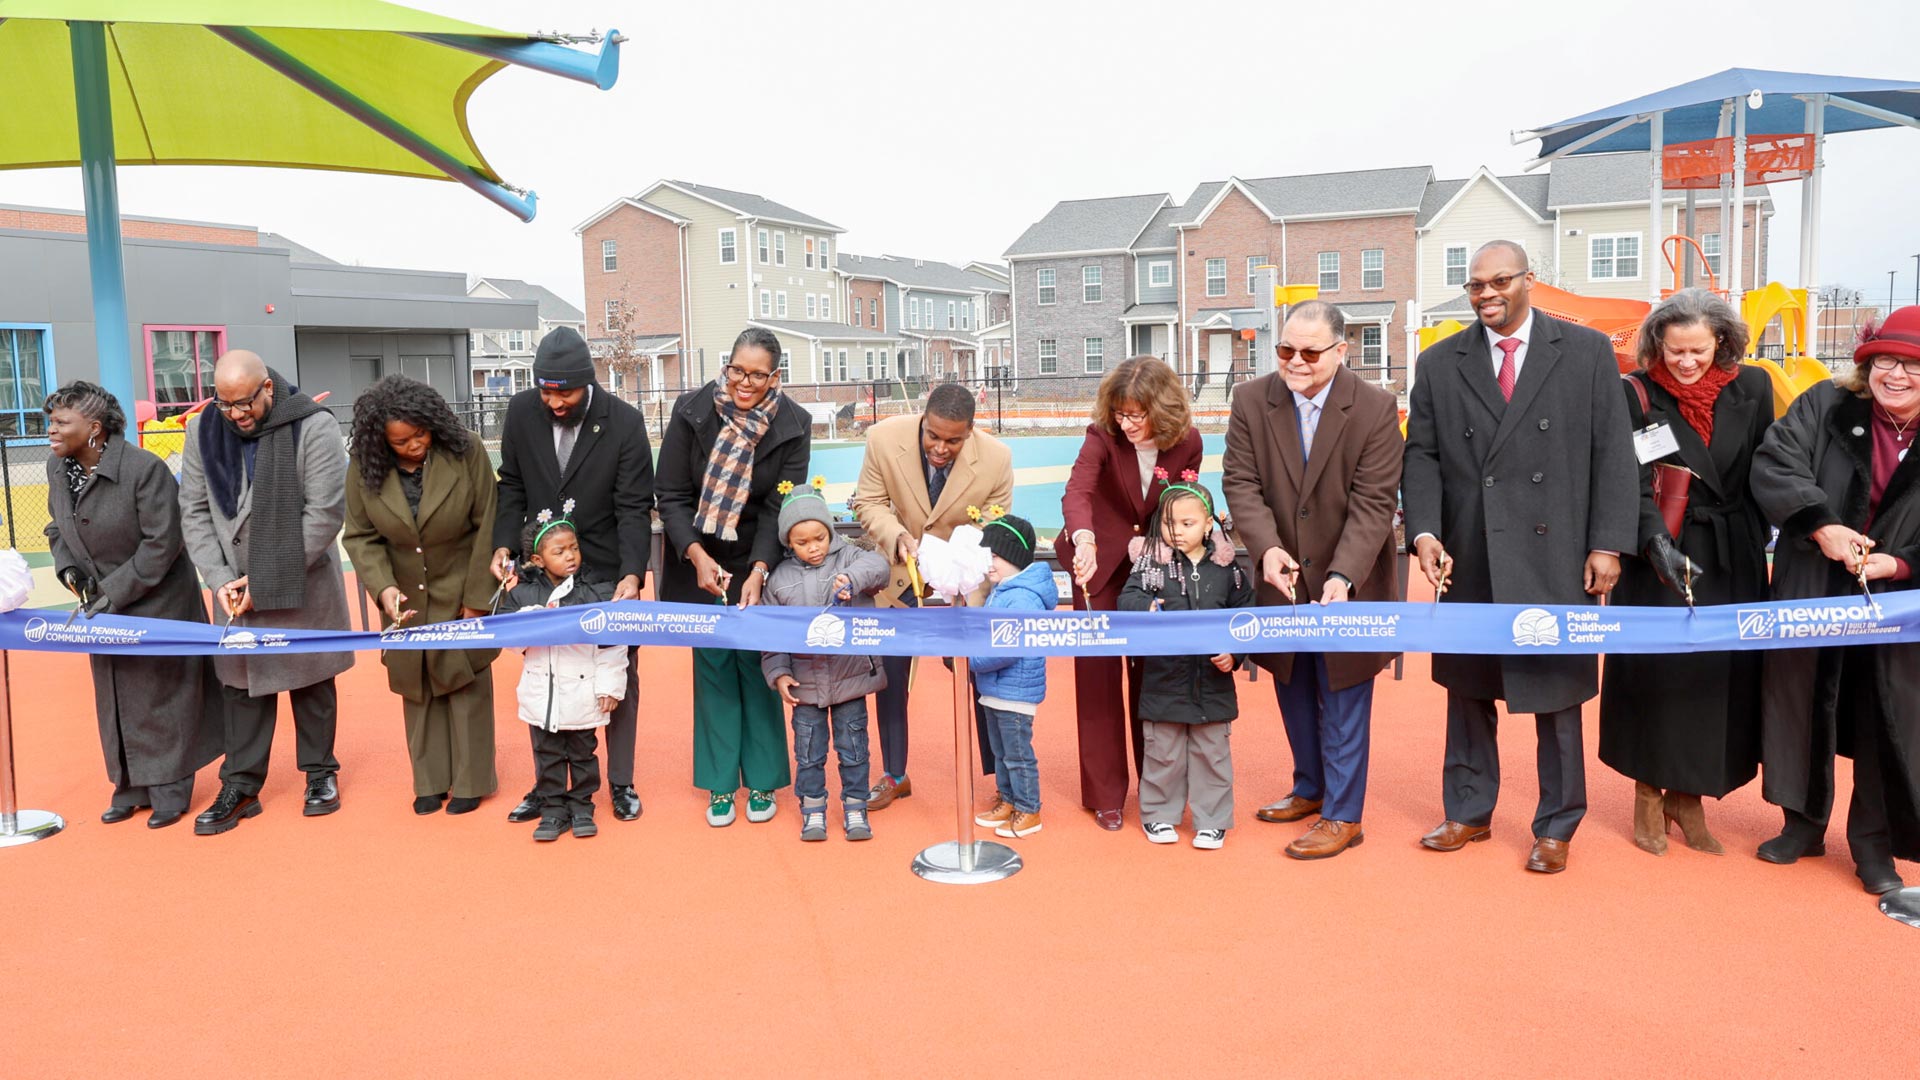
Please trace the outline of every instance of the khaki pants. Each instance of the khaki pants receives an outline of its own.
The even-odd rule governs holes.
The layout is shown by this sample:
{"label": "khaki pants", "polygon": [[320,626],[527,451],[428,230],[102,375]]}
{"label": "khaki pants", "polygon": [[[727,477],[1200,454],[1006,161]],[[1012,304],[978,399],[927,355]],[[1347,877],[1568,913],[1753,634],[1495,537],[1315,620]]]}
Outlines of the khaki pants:
{"label": "khaki pants", "polygon": [[1189,724],[1144,721],[1145,752],[1140,781],[1140,812],[1143,823],[1179,824],[1184,807],[1191,806],[1194,829],[1228,829],[1234,825],[1233,786],[1230,740],[1231,722]]}

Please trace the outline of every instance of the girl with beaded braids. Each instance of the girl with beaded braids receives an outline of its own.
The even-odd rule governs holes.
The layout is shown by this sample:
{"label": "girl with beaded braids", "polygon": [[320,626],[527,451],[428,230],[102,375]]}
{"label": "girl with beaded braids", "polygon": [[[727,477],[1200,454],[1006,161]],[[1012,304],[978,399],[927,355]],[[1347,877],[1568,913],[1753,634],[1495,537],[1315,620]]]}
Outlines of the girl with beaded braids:
{"label": "girl with beaded braids", "polygon": [[[1192,809],[1195,848],[1218,849],[1234,822],[1230,730],[1238,710],[1232,671],[1246,658],[1224,652],[1214,656],[1148,656],[1143,659],[1140,710],[1145,738],[1145,759],[1140,778],[1140,809],[1144,832],[1152,843],[1167,844],[1177,841],[1176,827],[1188,806]],[[1253,606],[1254,586],[1235,561],[1233,548],[1215,522],[1212,496],[1190,470],[1165,488],[1136,553],[1132,570],[1117,604],[1121,611],[1193,611]]]}

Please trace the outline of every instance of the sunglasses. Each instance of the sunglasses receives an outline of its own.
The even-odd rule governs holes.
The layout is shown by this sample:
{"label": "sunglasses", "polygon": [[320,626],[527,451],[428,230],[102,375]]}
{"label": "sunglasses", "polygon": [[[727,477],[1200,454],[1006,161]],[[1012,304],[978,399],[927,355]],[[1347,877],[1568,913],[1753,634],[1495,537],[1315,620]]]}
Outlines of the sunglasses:
{"label": "sunglasses", "polygon": [[1293,361],[1297,356],[1309,364],[1317,363],[1320,357],[1345,345],[1344,340],[1319,348],[1297,348],[1284,344],[1278,344],[1275,348],[1277,354],[1283,361]]}
{"label": "sunglasses", "polygon": [[1465,283],[1464,290],[1471,296],[1476,296],[1490,289],[1497,291],[1504,291],[1515,281],[1525,276],[1524,272],[1519,274],[1497,276],[1487,281],[1469,281]]}

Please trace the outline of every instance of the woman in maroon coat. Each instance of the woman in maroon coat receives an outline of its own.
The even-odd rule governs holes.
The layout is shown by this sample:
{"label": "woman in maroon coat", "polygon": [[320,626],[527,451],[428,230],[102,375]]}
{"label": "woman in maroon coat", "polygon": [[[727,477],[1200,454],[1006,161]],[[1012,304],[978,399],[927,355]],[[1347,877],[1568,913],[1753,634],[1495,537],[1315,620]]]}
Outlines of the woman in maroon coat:
{"label": "woman in maroon coat", "polygon": [[[1173,369],[1157,357],[1139,356],[1120,363],[1101,382],[1084,443],[1069,476],[1063,505],[1064,527],[1054,542],[1060,565],[1071,568],[1075,583],[1073,605],[1076,609],[1115,610],[1130,567],[1129,542],[1142,533],[1166,481],[1158,478],[1201,469],[1202,439],[1192,425],[1187,398]],[[1114,657],[1076,657],[1074,662],[1082,802],[1104,829],[1119,831],[1129,785],[1127,732],[1131,729],[1133,770],[1138,773],[1143,747],[1138,707],[1139,661]],[[1123,665],[1127,673],[1124,701],[1120,681]]]}

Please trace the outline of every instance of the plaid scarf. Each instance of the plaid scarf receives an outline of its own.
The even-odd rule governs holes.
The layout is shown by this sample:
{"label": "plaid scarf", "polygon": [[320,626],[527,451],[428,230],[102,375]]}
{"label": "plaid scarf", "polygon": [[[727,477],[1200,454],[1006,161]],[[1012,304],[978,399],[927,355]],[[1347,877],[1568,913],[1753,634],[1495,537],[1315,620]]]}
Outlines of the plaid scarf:
{"label": "plaid scarf", "polygon": [[770,428],[778,409],[779,398],[771,393],[755,407],[743,410],[733,403],[723,386],[715,384],[715,405],[722,423],[709,459],[695,519],[699,532],[736,542],[740,516],[750,497],[754,453],[759,441]]}

